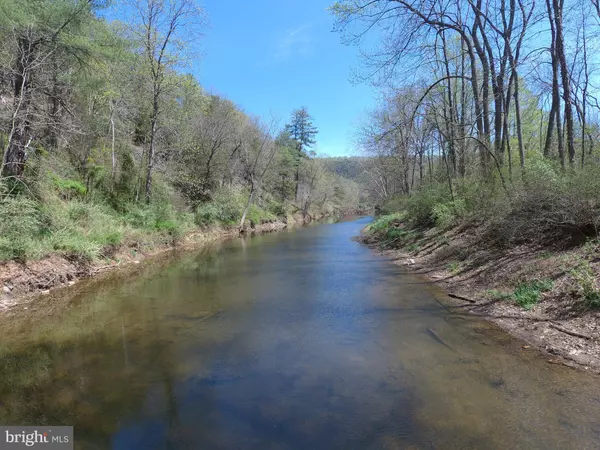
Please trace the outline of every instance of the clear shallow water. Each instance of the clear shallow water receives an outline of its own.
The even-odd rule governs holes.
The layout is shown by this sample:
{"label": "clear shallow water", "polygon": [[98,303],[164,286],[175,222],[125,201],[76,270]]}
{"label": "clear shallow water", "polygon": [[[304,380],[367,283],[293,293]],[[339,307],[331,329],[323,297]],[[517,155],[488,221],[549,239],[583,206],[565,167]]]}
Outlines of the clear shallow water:
{"label": "clear shallow water", "polygon": [[547,363],[546,359],[482,321],[453,314],[436,302],[442,293],[351,239],[369,220],[363,219],[217,244],[196,253],[176,256],[98,282],[82,283],[74,295],[46,298],[46,307],[24,311],[0,324],[0,424],[74,424],[76,448],[104,449],[321,448],[411,448],[505,449],[510,448],[598,448],[600,437],[600,386],[598,377]]}

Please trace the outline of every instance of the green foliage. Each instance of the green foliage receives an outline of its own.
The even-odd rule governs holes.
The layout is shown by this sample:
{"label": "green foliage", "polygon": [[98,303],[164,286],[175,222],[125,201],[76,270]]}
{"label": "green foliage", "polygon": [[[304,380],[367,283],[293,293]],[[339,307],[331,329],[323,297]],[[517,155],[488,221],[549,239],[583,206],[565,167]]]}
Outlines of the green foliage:
{"label": "green foliage", "polygon": [[586,261],[580,261],[578,265],[570,270],[570,274],[577,284],[577,286],[587,306],[594,309],[600,308],[600,287],[597,280],[597,275],[591,265]]}
{"label": "green foliage", "polygon": [[432,213],[433,214],[436,226],[444,228],[454,225],[461,219],[465,217],[467,212],[466,207],[466,203],[464,199],[459,199],[445,203],[438,203],[434,205]]}
{"label": "green foliage", "polygon": [[553,284],[551,280],[538,280],[519,284],[513,293],[513,297],[516,303],[525,309],[529,309],[533,306],[538,303],[542,293],[552,290]]}
{"label": "green foliage", "polygon": [[285,219],[289,213],[288,209],[284,203],[275,201],[270,201],[267,205],[266,209],[268,213],[272,214],[274,217],[279,218]]}
{"label": "green foliage", "polygon": [[56,230],[49,239],[54,250],[68,258],[76,260],[88,262],[97,258],[100,254],[102,247],[99,243],[89,239],[86,236],[79,233],[66,230]]}
{"label": "green foliage", "polygon": [[395,213],[393,214],[385,215],[378,218],[364,229],[367,234],[373,234],[378,233],[385,230],[386,232],[392,225],[396,225],[402,223],[405,218],[405,215],[401,213]]}
{"label": "green foliage", "polygon": [[[196,210],[195,218],[195,222],[198,226],[205,227],[221,225],[226,226],[237,226],[241,219],[247,200],[247,193],[230,189],[222,189],[217,191],[212,201],[199,205]],[[283,204],[273,201],[267,204],[267,208],[262,208],[255,204],[251,204],[246,215],[246,220],[253,226],[263,223],[274,221],[281,217],[285,217],[287,213]]]}
{"label": "green foliage", "polygon": [[509,300],[513,301],[523,308],[528,310],[538,303],[542,294],[551,290],[553,286],[553,282],[550,280],[536,280],[519,284],[512,293],[495,290],[491,290],[487,291],[488,295],[493,299],[498,300]]}
{"label": "green foliage", "polygon": [[195,217],[195,223],[199,226],[206,227],[214,225],[220,225],[231,226],[239,224],[245,205],[245,199],[242,193],[231,189],[223,189],[216,192],[211,202],[204,203],[197,207]]}
{"label": "green foliage", "polygon": [[447,187],[442,184],[433,184],[430,186],[424,187],[416,194],[407,199],[405,205],[407,216],[416,227],[427,227],[435,225],[436,219],[436,206],[441,205],[450,204],[451,197]]}
{"label": "green foliage", "polygon": [[[231,99],[206,93],[196,78],[181,72],[179,62],[168,61],[159,100],[160,114],[156,129],[152,191],[148,205],[144,199],[153,106],[152,81],[148,71],[148,59],[138,51],[140,43],[132,29],[140,25],[107,20],[96,11],[108,3],[103,1],[49,0],[0,0],[0,66],[5,77],[1,80],[9,99],[2,117],[14,115],[14,120],[1,120],[0,139],[4,144],[11,134],[10,123],[26,129],[29,151],[23,174],[0,180],[0,260],[26,260],[55,254],[86,261],[109,256],[121,245],[141,246],[178,241],[192,226],[238,225],[245,208],[251,183],[259,187],[247,212],[247,223],[255,225],[300,212],[312,215],[335,214],[357,205],[360,199],[356,182],[332,174],[308,149],[314,145],[317,129],[305,107],[294,111],[289,128],[276,136],[269,126],[243,112]],[[22,69],[35,74],[23,87],[28,108],[13,112],[12,90]],[[177,38],[167,49],[182,56]],[[357,172],[356,161],[346,161],[349,172]],[[19,68],[19,62],[33,61],[35,67]],[[166,11],[160,11],[160,24]]]}
{"label": "green foliage", "polygon": [[12,259],[23,260],[37,253],[37,249],[36,240],[41,237],[42,227],[42,215],[40,211],[40,205],[36,202],[23,197],[8,197],[0,202],[0,260],[8,260]]}
{"label": "green foliage", "polygon": [[68,200],[72,198],[82,197],[85,196],[87,190],[85,185],[79,181],[68,179],[64,179],[56,175],[53,175],[52,178],[54,185],[58,192],[64,199]]}
{"label": "green foliage", "polygon": [[246,218],[251,225],[252,226],[258,225],[264,223],[272,222],[277,220],[277,216],[270,212],[261,208],[256,205],[252,204],[249,209]]}

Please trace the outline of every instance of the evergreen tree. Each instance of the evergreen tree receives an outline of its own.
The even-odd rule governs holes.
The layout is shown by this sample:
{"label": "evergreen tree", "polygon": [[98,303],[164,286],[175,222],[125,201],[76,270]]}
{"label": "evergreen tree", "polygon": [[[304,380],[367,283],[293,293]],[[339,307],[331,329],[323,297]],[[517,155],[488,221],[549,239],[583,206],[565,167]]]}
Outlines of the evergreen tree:
{"label": "evergreen tree", "polygon": [[297,109],[292,112],[291,123],[286,125],[286,130],[289,134],[296,144],[295,167],[295,199],[298,200],[300,162],[302,158],[307,157],[306,151],[312,147],[316,142],[315,138],[318,130],[314,124],[313,119],[308,112],[306,107],[302,106],[301,108]]}

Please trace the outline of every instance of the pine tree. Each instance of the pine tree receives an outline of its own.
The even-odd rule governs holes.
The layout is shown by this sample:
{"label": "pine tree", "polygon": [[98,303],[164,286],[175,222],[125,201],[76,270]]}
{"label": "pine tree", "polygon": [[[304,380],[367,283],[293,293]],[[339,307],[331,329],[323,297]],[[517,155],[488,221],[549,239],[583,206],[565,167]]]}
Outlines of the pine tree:
{"label": "pine tree", "polygon": [[301,108],[297,109],[292,112],[291,123],[286,125],[286,130],[296,143],[295,178],[295,199],[298,200],[299,182],[299,173],[300,163],[303,158],[307,157],[306,151],[313,146],[316,142],[315,138],[318,130],[314,124],[313,119],[308,112],[306,107],[302,106]]}

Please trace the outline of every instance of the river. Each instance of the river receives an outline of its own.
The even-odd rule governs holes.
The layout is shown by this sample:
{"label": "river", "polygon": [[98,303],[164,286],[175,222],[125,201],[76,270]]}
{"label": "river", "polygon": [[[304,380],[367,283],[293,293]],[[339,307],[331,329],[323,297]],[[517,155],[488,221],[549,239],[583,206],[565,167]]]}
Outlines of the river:
{"label": "river", "polygon": [[3,320],[0,335],[0,423],[19,425],[74,425],[76,449],[333,449],[370,448],[429,449],[598,448],[600,437],[600,384],[596,376],[555,364],[484,321],[451,312],[442,306],[443,292],[352,240],[369,219],[361,219],[218,243],[192,253],[177,254],[46,297],[41,307],[32,305]]}

